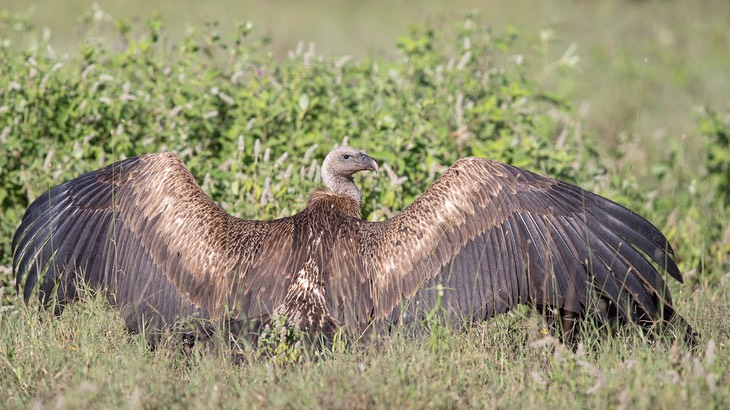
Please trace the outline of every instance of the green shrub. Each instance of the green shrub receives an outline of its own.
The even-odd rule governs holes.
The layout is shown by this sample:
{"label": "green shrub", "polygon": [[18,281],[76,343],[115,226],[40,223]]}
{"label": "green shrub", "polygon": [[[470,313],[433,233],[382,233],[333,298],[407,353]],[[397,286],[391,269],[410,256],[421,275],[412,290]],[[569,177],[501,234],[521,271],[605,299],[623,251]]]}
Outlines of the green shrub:
{"label": "green shrub", "polygon": [[[344,141],[366,150],[389,166],[381,176],[366,176],[364,214],[371,219],[382,218],[407,205],[458,157],[473,155],[494,158],[570,180],[582,179],[599,168],[592,165],[592,142],[578,132],[566,105],[544,96],[510,54],[515,35],[496,35],[472,15],[454,27],[414,32],[398,41],[401,57],[398,61],[353,61],[348,58],[324,59],[309,49],[298,49],[285,61],[275,61],[266,47],[267,40],[254,38],[250,24],[241,24],[233,35],[222,36],[214,24],[191,30],[178,45],[165,42],[163,21],[155,17],[141,26],[118,21],[112,30],[108,21],[86,16],[86,39],[75,53],[65,56],[53,54],[45,44],[19,49],[6,40],[0,51],[0,127],[4,149],[0,153],[0,234],[4,239],[0,248],[0,265],[10,265],[10,238],[29,202],[51,186],[121,158],[161,150],[175,151],[181,156],[206,190],[230,212],[248,218],[268,218],[294,213],[303,206],[307,193],[318,184],[318,163],[333,145]],[[16,43],[37,35],[28,25],[12,24]],[[5,20],[1,32],[11,32],[11,23]]]}
{"label": "green shrub", "polygon": [[722,201],[725,207],[730,207],[730,113],[722,114],[716,112],[708,109],[702,109],[699,113],[699,124],[701,133],[709,138],[706,151],[707,156],[706,160],[708,173],[710,181],[714,186],[717,191],[717,198]]}

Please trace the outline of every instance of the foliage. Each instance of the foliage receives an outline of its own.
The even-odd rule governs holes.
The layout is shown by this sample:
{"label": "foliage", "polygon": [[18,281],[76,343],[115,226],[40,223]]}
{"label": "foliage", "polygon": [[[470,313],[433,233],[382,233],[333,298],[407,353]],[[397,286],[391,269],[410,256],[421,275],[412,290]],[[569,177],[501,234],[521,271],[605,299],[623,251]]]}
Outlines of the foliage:
{"label": "foliage", "polygon": [[724,115],[707,109],[702,109],[699,114],[700,129],[703,135],[709,137],[709,141],[707,145],[707,169],[711,183],[716,185],[720,201],[721,199],[726,207],[730,207],[730,112]]}
{"label": "foliage", "polygon": [[300,330],[287,325],[286,317],[282,315],[277,315],[268,323],[264,325],[257,339],[256,349],[257,353],[266,357],[274,363],[278,365],[299,364],[306,358],[306,350],[307,336]]}
{"label": "foliage", "polygon": [[[199,179],[203,188],[229,211],[243,217],[267,218],[290,214],[301,208],[308,192],[317,184],[319,161],[333,145],[344,141],[366,150],[385,163],[385,178],[369,176],[365,185],[364,214],[371,219],[384,218],[408,204],[430,184],[438,174],[459,157],[473,155],[494,158],[570,180],[582,179],[599,169],[592,165],[592,142],[578,132],[563,103],[546,101],[520,65],[505,59],[514,35],[497,36],[470,15],[460,27],[415,33],[398,41],[403,56],[399,62],[324,60],[311,50],[297,49],[287,61],[275,62],[265,48],[266,40],[252,38],[251,24],[241,24],[229,38],[220,34],[215,25],[193,30],[174,48],[161,41],[162,20],[153,18],[140,27],[118,21],[114,38],[105,42],[99,33],[109,29],[109,19],[97,11],[85,19],[86,38],[75,55],[58,56],[41,46],[17,51],[7,43],[0,51],[0,126],[4,148],[0,154],[0,206],[0,235],[9,239],[29,202],[53,185],[121,158],[162,150],[176,151]],[[9,265],[10,243],[2,241],[0,264]]]}

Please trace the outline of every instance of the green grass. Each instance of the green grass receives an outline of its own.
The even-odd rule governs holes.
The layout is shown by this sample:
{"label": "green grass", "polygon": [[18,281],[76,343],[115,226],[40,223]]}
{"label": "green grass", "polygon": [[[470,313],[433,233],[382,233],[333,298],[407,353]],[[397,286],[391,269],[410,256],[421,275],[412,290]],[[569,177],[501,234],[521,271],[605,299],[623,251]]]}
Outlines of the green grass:
{"label": "green grass", "polygon": [[35,406],[73,408],[183,407],[264,408],[429,408],[481,407],[574,408],[723,408],[730,404],[728,335],[730,326],[725,318],[730,314],[730,300],[725,290],[700,289],[678,307],[689,315],[704,339],[694,356],[681,346],[664,343],[652,345],[634,334],[600,341],[590,336],[573,353],[550,336],[542,336],[540,322],[533,316],[514,313],[483,323],[465,332],[452,331],[440,332],[438,342],[429,334],[421,336],[391,335],[374,345],[326,349],[297,363],[280,362],[246,349],[244,362],[233,361],[230,349],[200,349],[188,357],[172,344],[150,352],[144,336],[127,334],[117,313],[100,296],[76,305],[56,319],[29,309],[13,308],[0,315],[0,394],[4,407]]}
{"label": "green grass", "polygon": [[[134,13],[148,17],[147,7],[110,5],[111,21],[84,19],[74,30],[65,22],[49,42],[25,20],[4,14],[0,27],[0,123],[0,407],[76,407],[417,408],[432,407],[561,408],[725,408],[730,405],[729,364],[730,215],[727,206],[730,121],[726,104],[730,89],[725,2],[713,1],[694,9],[670,2],[552,2],[485,5],[479,17],[465,18],[461,11],[431,1],[422,8],[405,2],[392,9],[365,8],[360,15],[371,21],[365,34],[335,36],[322,46],[324,57],[305,48],[288,56],[318,10],[290,2],[279,17],[266,17],[266,7],[233,17],[236,4],[210,5],[210,17],[222,19],[220,27],[188,23],[203,13],[193,7],[162,11],[163,18],[129,22]],[[296,213],[318,181],[316,164],[333,144],[345,139],[371,153],[394,171],[362,177],[365,217],[380,220],[405,207],[459,156],[474,155],[495,158],[574,182],[623,203],[654,222],[673,243],[686,285],[672,284],[678,310],[703,336],[695,353],[669,342],[651,344],[635,334],[606,339],[588,334],[574,353],[543,334],[540,319],[523,309],[462,332],[441,328],[417,337],[396,333],[370,345],[326,348],[316,354],[285,345],[276,355],[265,349],[206,348],[188,357],[172,342],[151,352],[144,337],[127,333],[117,313],[98,295],[73,305],[60,318],[25,307],[16,292],[10,268],[10,239],[28,203],[51,186],[122,157],[160,150],[178,151],[208,193],[228,211],[240,217],[269,218]],[[63,11],[38,2],[37,21],[76,21],[79,11],[71,1]],[[323,30],[339,32],[351,5],[343,2],[328,6]],[[408,32],[402,24],[424,20],[434,23]],[[232,20],[254,20],[254,32]],[[577,54],[561,58],[574,42]],[[260,37],[273,33],[273,45]]]}

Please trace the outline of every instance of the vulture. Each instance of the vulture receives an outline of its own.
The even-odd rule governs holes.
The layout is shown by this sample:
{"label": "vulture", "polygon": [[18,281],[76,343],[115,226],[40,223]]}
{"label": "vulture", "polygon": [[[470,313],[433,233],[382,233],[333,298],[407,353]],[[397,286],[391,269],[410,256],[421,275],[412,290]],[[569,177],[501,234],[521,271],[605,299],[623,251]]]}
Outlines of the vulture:
{"label": "vulture", "polygon": [[663,234],[647,220],[623,206],[570,184],[499,162],[477,158],[462,158],[445,171],[420,197],[394,217],[374,223],[361,219],[361,192],[352,179],[355,172],[379,170],[376,161],[364,152],[345,146],[334,149],[324,159],[321,170],[324,187],[312,191],[302,212],[275,220],[242,220],[227,213],[204,193],[182,161],[174,153],[154,153],[126,159],[58,185],[38,197],[27,209],[12,242],[14,274],[26,304],[37,286],[41,306],[63,306],[79,297],[82,285],[105,292],[110,303],[119,309],[129,330],[162,329],[183,318],[198,317],[216,323],[266,323],[284,316],[287,325],[307,333],[324,335],[341,330],[363,335],[370,330],[423,322],[434,309],[448,324],[465,325],[495,316],[523,303],[553,317],[568,337],[577,318],[593,318],[601,323],[636,324],[649,333],[683,324],[687,338],[694,333],[674,310],[666,274],[682,283],[672,248]]}

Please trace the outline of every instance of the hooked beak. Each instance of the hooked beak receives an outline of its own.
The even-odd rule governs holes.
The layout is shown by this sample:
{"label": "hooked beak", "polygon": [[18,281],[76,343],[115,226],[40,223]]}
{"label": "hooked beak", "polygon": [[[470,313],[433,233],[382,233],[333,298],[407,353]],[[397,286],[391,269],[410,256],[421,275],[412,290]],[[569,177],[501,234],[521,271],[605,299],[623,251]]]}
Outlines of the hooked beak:
{"label": "hooked beak", "polygon": [[371,157],[366,154],[362,153],[360,154],[361,158],[361,162],[365,168],[365,170],[368,170],[378,172],[379,168],[379,167],[376,161]]}

